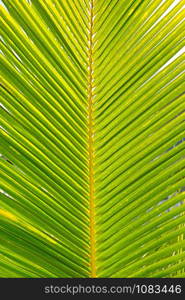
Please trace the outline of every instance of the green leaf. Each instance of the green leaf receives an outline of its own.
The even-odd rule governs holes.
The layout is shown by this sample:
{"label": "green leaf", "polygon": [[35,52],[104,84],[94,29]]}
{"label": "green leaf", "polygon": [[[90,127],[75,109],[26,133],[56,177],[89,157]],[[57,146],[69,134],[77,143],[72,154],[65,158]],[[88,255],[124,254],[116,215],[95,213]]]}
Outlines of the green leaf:
{"label": "green leaf", "polygon": [[0,112],[0,177],[0,277],[178,277],[184,277],[185,271],[185,191],[184,102],[184,78],[183,1],[141,0],[137,1],[115,0],[77,0],[73,1],[51,0],[3,0],[4,6],[0,5],[1,63]]}

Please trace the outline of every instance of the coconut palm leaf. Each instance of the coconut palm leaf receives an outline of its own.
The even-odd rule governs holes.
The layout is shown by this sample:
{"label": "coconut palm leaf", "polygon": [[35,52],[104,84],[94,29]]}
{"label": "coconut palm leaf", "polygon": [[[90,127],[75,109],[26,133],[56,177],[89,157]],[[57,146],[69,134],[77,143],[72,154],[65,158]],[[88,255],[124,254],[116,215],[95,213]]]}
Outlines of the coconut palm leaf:
{"label": "coconut palm leaf", "polygon": [[4,0],[0,6],[1,24],[1,119],[0,146],[1,182],[0,205],[0,277],[185,277],[185,243],[184,239],[185,209],[184,199],[185,173],[184,120],[183,49],[183,9],[184,1],[135,0],[64,0]]}

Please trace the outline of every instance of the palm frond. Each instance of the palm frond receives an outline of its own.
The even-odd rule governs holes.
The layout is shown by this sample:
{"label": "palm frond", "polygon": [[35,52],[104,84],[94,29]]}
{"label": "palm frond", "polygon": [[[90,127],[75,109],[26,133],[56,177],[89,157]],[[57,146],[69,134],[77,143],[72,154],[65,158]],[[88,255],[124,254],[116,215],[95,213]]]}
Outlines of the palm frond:
{"label": "palm frond", "polygon": [[4,6],[0,5],[1,27],[1,89],[0,100],[1,106],[0,159],[1,169],[0,218],[0,277],[184,277],[185,261],[185,217],[184,188],[185,184],[184,109],[184,71],[183,9],[184,1],[160,0],[129,1],[123,0],[77,0],[73,1],[51,0],[14,0],[3,0]]}

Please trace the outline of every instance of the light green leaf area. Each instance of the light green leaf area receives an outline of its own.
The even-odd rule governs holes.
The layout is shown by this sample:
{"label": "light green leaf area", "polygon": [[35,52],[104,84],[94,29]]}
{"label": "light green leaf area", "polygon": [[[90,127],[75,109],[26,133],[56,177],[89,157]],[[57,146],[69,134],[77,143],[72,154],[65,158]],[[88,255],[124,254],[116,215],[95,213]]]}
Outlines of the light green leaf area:
{"label": "light green leaf area", "polygon": [[0,277],[177,277],[184,277],[185,271],[185,140],[184,51],[184,33],[183,12],[184,0],[179,1],[167,0],[73,0],[3,0],[4,6],[0,5],[1,64],[0,111],[0,266]]}

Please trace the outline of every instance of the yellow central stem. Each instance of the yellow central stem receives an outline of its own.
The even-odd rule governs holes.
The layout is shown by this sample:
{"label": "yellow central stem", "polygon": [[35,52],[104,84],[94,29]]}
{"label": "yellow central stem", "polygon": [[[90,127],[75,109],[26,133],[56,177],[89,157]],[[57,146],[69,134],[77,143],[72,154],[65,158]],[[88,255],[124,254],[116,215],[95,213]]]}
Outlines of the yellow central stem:
{"label": "yellow central stem", "polygon": [[90,277],[94,278],[96,275],[95,253],[95,219],[94,198],[94,165],[93,167],[94,159],[93,138],[93,133],[94,135],[93,128],[93,57],[92,59],[93,51],[93,0],[91,0],[90,3],[90,10],[89,31],[89,47],[88,51],[89,55],[88,60],[89,65],[88,84],[88,132],[89,144],[88,142],[89,150],[88,148],[89,154],[89,187],[90,209],[90,256],[91,272]]}

